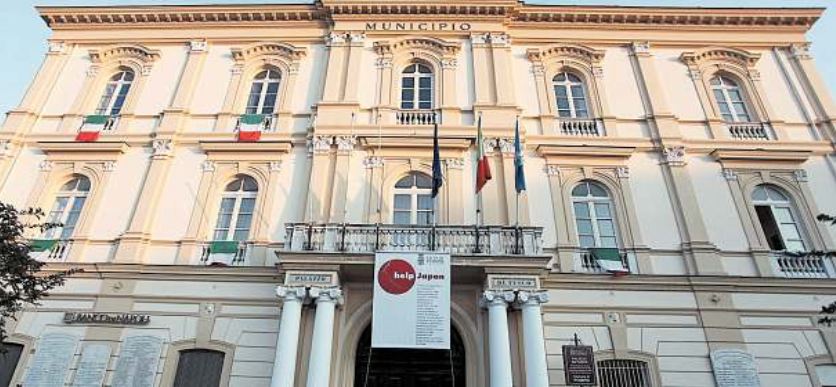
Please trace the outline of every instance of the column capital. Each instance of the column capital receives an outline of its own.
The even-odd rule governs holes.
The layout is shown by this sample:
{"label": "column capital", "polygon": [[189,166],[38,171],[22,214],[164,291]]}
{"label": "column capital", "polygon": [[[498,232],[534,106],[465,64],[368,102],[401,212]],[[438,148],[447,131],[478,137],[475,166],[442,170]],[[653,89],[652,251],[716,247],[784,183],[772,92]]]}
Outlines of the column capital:
{"label": "column capital", "polygon": [[482,296],[481,301],[485,307],[496,305],[506,306],[512,303],[516,298],[516,294],[512,291],[486,290]]}
{"label": "column capital", "polygon": [[12,151],[12,144],[10,141],[6,140],[0,140],[0,159],[4,158],[11,155]]}
{"label": "column capital", "polygon": [[790,45],[790,51],[793,58],[800,60],[807,60],[812,59],[812,55],[810,50],[811,48],[811,43],[798,43]]}
{"label": "column capital", "polygon": [[686,164],[685,157],[685,147],[681,146],[674,146],[670,147],[663,148],[662,154],[664,159],[663,163],[673,166],[683,166]]}
{"label": "column capital", "polygon": [[516,301],[519,306],[538,306],[545,303],[549,302],[549,292],[541,290],[535,291],[518,291],[516,295],[517,297]]}
{"label": "column capital", "polygon": [[152,157],[166,157],[171,156],[173,149],[173,145],[171,140],[165,139],[154,139],[152,142],[152,150],[153,148]]}
{"label": "column capital", "polygon": [[369,156],[364,159],[363,162],[364,167],[369,168],[379,168],[383,167],[384,163],[384,159],[382,157],[374,156]]}
{"label": "column capital", "polygon": [[339,288],[311,288],[309,291],[309,296],[313,299],[315,299],[317,304],[329,302],[334,303],[338,305],[342,305],[344,300],[342,290]]}
{"label": "column capital", "polygon": [[357,142],[357,136],[351,135],[343,135],[335,137],[335,142],[337,145],[339,154],[345,154],[343,155],[349,154],[353,151],[354,147]]}
{"label": "column capital", "polygon": [[290,301],[295,300],[304,301],[307,294],[307,290],[303,287],[293,287],[277,286],[276,289],[276,296],[284,301]]}

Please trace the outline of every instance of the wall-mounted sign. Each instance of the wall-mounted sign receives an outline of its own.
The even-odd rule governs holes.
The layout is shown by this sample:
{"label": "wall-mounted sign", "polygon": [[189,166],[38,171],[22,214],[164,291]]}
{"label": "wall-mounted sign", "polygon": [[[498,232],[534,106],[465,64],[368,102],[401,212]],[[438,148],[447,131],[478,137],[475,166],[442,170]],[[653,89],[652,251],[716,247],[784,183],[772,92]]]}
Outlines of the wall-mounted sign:
{"label": "wall-mounted sign", "polygon": [[50,333],[42,336],[38,341],[33,361],[29,367],[23,385],[27,387],[63,387],[67,372],[68,372],[76,351],[80,339],[76,335],[61,333]]}
{"label": "wall-mounted sign", "polygon": [[102,344],[94,344],[85,347],[78,365],[73,383],[73,387],[101,387],[103,383],[106,373],[108,364],[110,360],[110,346]]}
{"label": "wall-mounted sign", "polygon": [[488,288],[494,290],[539,290],[540,288],[539,278],[535,276],[493,275],[488,275]]}
{"label": "wall-mounted sign", "polygon": [[106,324],[129,325],[147,325],[150,321],[150,316],[148,315],[131,314],[123,313],[96,313],[74,312],[66,312],[63,318],[63,322],[67,324]]}
{"label": "wall-mounted sign", "polygon": [[310,286],[325,287],[338,286],[336,273],[330,272],[295,272],[291,271],[286,273],[285,278],[285,285],[290,286]]}
{"label": "wall-mounted sign", "polygon": [[375,259],[375,272],[373,302],[372,347],[379,348],[450,349],[450,255],[431,253],[377,253]]}
{"label": "wall-mounted sign", "polygon": [[753,356],[745,351],[734,349],[713,350],[710,355],[713,370],[718,387],[760,387],[757,367]]}
{"label": "wall-mounted sign", "polygon": [[366,22],[365,27],[365,31],[472,31],[472,24],[465,22]]}
{"label": "wall-mounted sign", "polygon": [[112,387],[154,387],[157,373],[158,363],[160,359],[163,342],[162,337],[147,335],[127,337],[123,343],[115,369],[112,383]]}
{"label": "wall-mounted sign", "polygon": [[596,385],[596,380],[594,354],[593,347],[589,346],[573,345],[564,345],[562,348],[563,352],[565,379],[567,385],[584,386],[592,386]]}

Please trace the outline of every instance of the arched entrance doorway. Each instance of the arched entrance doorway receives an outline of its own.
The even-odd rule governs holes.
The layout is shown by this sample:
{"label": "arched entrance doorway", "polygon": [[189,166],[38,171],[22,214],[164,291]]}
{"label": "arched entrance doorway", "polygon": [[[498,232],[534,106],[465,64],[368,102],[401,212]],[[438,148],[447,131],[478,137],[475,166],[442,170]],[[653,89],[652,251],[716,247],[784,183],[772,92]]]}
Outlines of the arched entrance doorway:
{"label": "arched entrance doorway", "polygon": [[[451,351],[442,350],[385,349],[377,348],[371,351],[371,325],[365,329],[361,336],[356,355],[354,387],[466,387],[465,358],[464,344],[461,337],[455,328],[451,326]],[[371,354],[371,363],[368,362]]]}

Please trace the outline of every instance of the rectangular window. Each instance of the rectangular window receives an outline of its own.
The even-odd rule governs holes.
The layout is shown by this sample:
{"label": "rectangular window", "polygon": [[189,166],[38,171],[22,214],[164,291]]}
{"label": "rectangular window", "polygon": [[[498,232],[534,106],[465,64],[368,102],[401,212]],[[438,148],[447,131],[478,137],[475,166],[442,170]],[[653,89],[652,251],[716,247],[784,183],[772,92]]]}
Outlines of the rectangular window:
{"label": "rectangular window", "polygon": [[174,382],[173,387],[219,387],[224,364],[224,353],[217,351],[198,349],[181,351]]}
{"label": "rectangular window", "polygon": [[23,349],[22,345],[10,343],[1,344],[4,350],[5,348],[5,353],[0,354],[0,386],[9,386],[11,382],[18,365]]}

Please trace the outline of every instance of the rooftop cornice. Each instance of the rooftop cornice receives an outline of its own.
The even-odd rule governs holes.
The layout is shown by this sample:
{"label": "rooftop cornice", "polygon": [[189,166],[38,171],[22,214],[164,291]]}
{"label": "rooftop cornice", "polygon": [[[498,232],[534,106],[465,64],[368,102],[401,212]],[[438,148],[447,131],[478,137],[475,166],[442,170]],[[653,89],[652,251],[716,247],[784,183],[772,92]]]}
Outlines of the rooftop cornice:
{"label": "rooftop cornice", "polygon": [[180,27],[180,23],[246,25],[252,23],[307,21],[326,21],[342,19],[393,17],[412,19],[427,17],[466,17],[474,19],[499,19],[516,26],[536,26],[548,24],[590,26],[627,26],[669,28],[683,26],[696,27],[788,29],[807,30],[822,16],[824,8],[709,8],[527,5],[514,0],[424,0],[420,2],[399,0],[323,0],[312,4],[268,4],[230,5],[83,7],[42,6],[37,8],[45,22],[53,29],[72,28],[175,24]]}

